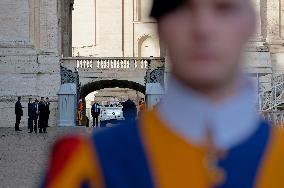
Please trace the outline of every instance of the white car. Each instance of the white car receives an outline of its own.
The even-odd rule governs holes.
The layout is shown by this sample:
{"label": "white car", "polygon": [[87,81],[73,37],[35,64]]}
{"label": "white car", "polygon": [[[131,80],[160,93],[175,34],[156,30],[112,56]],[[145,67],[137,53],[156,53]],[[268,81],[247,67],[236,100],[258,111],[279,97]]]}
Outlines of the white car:
{"label": "white car", "polygon": [[107,106],[101,107],[101,112],[100,117],[101,127],[105,127],[106,126],[110,123],[111,124],[116,124],[120,123],[120,122],[125,120],[123,116],[122,106],[120,105],[118,106]]}

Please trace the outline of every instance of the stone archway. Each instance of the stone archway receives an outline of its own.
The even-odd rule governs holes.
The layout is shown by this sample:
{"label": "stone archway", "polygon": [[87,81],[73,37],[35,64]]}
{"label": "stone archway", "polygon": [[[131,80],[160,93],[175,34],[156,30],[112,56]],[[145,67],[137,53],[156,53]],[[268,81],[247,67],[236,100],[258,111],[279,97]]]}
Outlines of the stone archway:
{"label": "stone archway", "polygon": [[114,79],[112,80],[101,80],[93,82],[88,83],[82,86],[81,85],[80,94],[80,98],[82,99],[83,103],[83,109],[80,114],[82,115],[82,118],[79,120],[78,118],[78,124],[81,125],[87,125],[89,121],[87,117],[87,104],[85,98],[86,98],[88,94],[90,94],[95,91],[98,91],[103,89],[112,88],[125,88],[134,90],[139,92],[145,95],[146,89],[146,87],[136,82],[125,80],[118,80]]}
{"label": "stone archway", "polygon": [[89,83],[82,86],[81,89],[80,94],[81,98],[85,98],[88,94],[94,91],[95,91],[107,88],[116,88],[114,87],[122,88],[126,88],[135,90],[145,94],[146,90],[146,87],[138,83],[132,81],[124,80],[118,80],[115,79],[111,80],[102,80]]}

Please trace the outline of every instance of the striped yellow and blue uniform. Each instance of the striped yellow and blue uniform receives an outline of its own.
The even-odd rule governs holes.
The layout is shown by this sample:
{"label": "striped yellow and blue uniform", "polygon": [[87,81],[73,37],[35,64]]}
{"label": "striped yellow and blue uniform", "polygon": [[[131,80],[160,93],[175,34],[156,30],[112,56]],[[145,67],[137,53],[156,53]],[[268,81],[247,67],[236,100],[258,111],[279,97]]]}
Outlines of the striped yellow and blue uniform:
{"label": "striped yellow and blue uniform", "polygon": [[85,188],[89,187],[100,188],[203,188],[211,187],[222,188],[280,188],[284,187],[284,133],[276,128],[274,128],[264,121],[259,122],[258,128],[248,139],[228,150],[225,156],[216,162],[217,167],[223,171],[225,176],[223,182],[216,183],[212,177],[212,173],[205,162],[206,155],[206,151],[203,147],[191,144],[170,130],[159,117],[156,112],[147,112],[138,123],[129,123],[96,133],[89,139],[82,138],[77,136],[69,136],[58,141],[53,150],[49,167],[43,183],[43,187],[50,188],[67,188],[80,187]]}

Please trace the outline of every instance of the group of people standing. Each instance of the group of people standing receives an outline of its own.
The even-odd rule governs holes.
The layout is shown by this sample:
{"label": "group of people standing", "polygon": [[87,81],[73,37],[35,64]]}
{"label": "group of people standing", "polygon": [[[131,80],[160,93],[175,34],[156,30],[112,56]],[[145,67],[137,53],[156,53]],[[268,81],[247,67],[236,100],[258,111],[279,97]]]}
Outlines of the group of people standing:
{"label": "group of people standing", "polygon": [[[35,132],[36,134],[39,130],[39,133],[47,133],[48,122],[50,113],[49,105],[50,106],[49,98],[47,96],[46,98],[42,97],[41,96],[41,100],[39,102],[36,98],[34,102],[33,103],[31,98],[29,98],[28,107],[28,125],[29,133]],[[15,125],[15,131],[21,131],[19,127],[21,119],[23,115],[23,108],[21,104],[21,97],[18,97],[18,100],[15,105],[16,122]]]}

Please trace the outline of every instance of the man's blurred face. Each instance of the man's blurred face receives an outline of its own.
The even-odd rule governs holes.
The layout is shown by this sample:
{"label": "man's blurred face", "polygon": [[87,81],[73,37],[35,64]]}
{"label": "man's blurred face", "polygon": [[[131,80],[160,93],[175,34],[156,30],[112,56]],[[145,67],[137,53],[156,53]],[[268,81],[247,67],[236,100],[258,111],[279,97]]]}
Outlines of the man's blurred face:
{"label": "man's blurred face", "polygon": [[238,72],[241,52],[249,37],[253,34],[255,25],[255,15],[250,0],[189,0],[183,5],[159,19],[159,32],[161,39],[168,49],[172,64],[172,70],[174,75],[183,82],[194,87],[219,87],[233,80]]}

